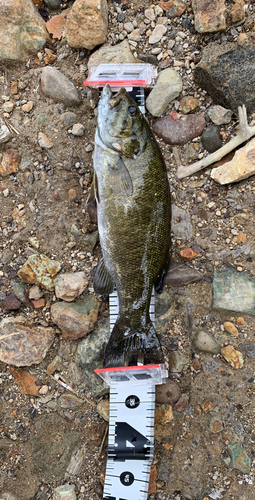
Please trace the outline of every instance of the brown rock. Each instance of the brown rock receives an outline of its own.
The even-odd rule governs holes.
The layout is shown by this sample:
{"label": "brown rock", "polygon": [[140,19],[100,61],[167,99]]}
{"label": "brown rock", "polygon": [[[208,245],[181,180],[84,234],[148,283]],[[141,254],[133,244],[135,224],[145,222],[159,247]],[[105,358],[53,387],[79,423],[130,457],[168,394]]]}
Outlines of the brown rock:
{"label": "brown rock", "polygon": [[41,386],[41,383],[31,374],[25,370],[23,369],[15,368],[11,367],[9,370],[13,376],[22,394],[27,394],[33,396],[38,396],[39,394],[39,390]]}
{"label": "brown rock", "polygon": [[222,185],[240,181],[249,177],[255,174],[255,137],[245,145],[236,151],[234,156],[232,160],[216,168],[213,168],[211,172],[211,177],[216,181]]}
{"label": "brown rock", "polygon": [[164,11],[168,11],[168,16],[171,17],[179,17],[184,13],[186,9],[186,5],[183,1],[179,0],[174,0],[164,1],[160,0],[159,5]]}
{"label": "brown rock", "polygon": [[198,106],[198,99],[195,98],[191,96],[186,96],[182,98],[179,103],[179,111],[184,114],[187,114],[195,110]]}
{"label": "brown rock", "polygon": [[1,181],[0,182],[0,191],[3,191],[7,189],[8,188],[7,184]]}
{"label": "brown rock", "polygon": [[16,317],[10,317],[3,319],[0,325],[0,360],[4,363],[20,367],[21,366],[28,366],[40,363],[45,356],[54,339],[55,333],[53,328],[45,328],[45,327],[28,324],[23,316]]}
{"label": "brown rock", "polygon": [[61,275],[55,279],[55,291],[56,297],[69,302],[73,301],[77,297],[84,291],[86,287],[88,282],[86,278],[84,272],[78,272],[74,273],[66,273]]}
{"label": "brown rock", "polygon": [[233,242],[236,243],[245,243],[246,241],[246,234],[243,232],[241,232],[233,238]]}
{"label": "brown rock", "polygon": [[41,0],[32,0],[36,7],[38,8],[42,6],[43,1]]}
{"label": "brown rock", "polygon": [[17,94],[18,90],[17,83],[16,81],[12,81],[11,83],[11,87],[10,91],[11,89],[11,94]]}
{"label": "brown rock", "polygon": [[71,189],[73,188],[69,189],[68,193],[68,197],[70,200],[74,200],[77,196],[77,194],[75,190],[76,189]]}
{"label": "brown rock", "polygon": [[28,101],[26,104],[22,105],[22,108],[23,112],[30,112],[33,108],[34,104],[33,101]]}
{"label": "brown rock", "polygon": [[234,348],[233,346],[229,345],[227,346],[220,351],[222,355],[225,359],[233,368],[238,369],[243,367],[244,360],[241,352],[235,349]]}
{"label": "brown rock", "polygon": [[225,324],[223,325],[226,331],[230,333],[235,336],[238,336],[238,331],[234,324],[231,322],[228,321],[223,323]]}
{"label": "brown rock", "polygon": [[204,412],[209,412],[213,411],[216,406],[216,403],[214,403],[210,401],[207,401],[203,403],[202,408]]}
{"label": "brown rock", "polygon": [[172,436],[172,430],[171,426],[168,425],[173,419],[172,405],[164,404],[157,407],[156,406],[155,415],[155,425],[154,429],[155,433],[155,439],[160,442],[169,442]]}
{"label": "brown rock", "polygon": [[195,20],[195,29],[200,33],[223,31],[226,27],[226,9],[225,0],[216,0],[213,2],[208,2],[208,0],[192,0],[192,4]]}
{"label": "brown rock", "polygon": [[106,41],[108,32],[108,5],[106,0],[76,0],[68,16],[65,31],[68,44],[72,47],[79,48],[85,48],[91,51],[95,46],[100,45]]}
{"label": "brown rock", "polygon": [[245,13],[243,8],[245,4],[244,0],[234,0],[234,4],[230,12],[230,15],[232,23],[235,23],[241,21],[245,18]]}
{"label": "brown rock", "polygon": [[231,110],[225,108],[219,105],[212,105],[208,110],[208,114],[212,122],[217,125],[227,124],[230,123],[232,115],[233,114]]}
{"label": "brown rock", "polygon": [[173,409],[175,412],[179,412],[183,411],[188,408],[189,404],[189,396],[186,394],[182,394],[180,398],[176,404],[175,405]]}
{"label": "brown rock", "polygon": [[148,492],[148,496],[151,494],[156,492],[157,490],[157,481],[156,483],[157,477],[157,472],[156,465],[152,465],[151,467],[150,474],[149,483]]}
{"label": "brown rock", "polygon": [[44,61],[46,65],[51,64],[57,59],[57,55],[52,52],[53,51],[48,50],[47,53],[46,58],[45,56]]}
{"label": "brown rock", "polygon": [[43,293],[37,285],[35,285],[31,287],[29,291],[29,299],[32,300],[39,300],[43,295]]}
{"label": "brown rock", "polygon": [[100,415],[105,421],[109,421],[109,412],[110,406],[109,399],[102,399],[97,405],[96,409]]}
{"label": "brown rock", "polygon": [[46,23],[46,27],[49,33],[52,34],[52,37],[57,39],[61,39],[63,35],[67,19],[67,15],[68,15],[71,9],[65,9],[62,13],[53,17]]}
{"label": "brown rock", "polygon": [[48,375],[52,375],[55,371],[59,371],[61,370],[63,366],[62,364],[62,360],[60,356],[58,355],[57,355],[47,367],[46,372]]}
{"label": "brown rock", "polygon": [[238,325],[245,327],[247,325],[243,317],[238,317],[236,321]]}
{"label": "brown rock", "polygon": [[165,279],[163,284],[174,286],[184,286],[188,284],[200,281],[204,277],[200,272],[188,265],[183,263],[173,261],[173,259],[171,259],[170,267],[168,271]]}
{"label": "brown rock", "polygon": [[190,260],[197,258],[201,254],[197,254],[192,248],[188,248],[180,251],[180,255],[183,259]]}
{"label": "brown rock", "polygon": [[9,294],[11,295],[7,295],[3,302],[4,309],[7,310],[16,310],[20,308],[21,302],[14,294]]}
{"label": "brown rock", "polygon": [[0,50],[0,60],[16,60],[21,61],[25,60],[31,55],[41,49],[49,38],[45,25],[45,23],[34,5],[30,0],[9,0],[7,1],[2,1],[0,5],[0,37],[1,41]]}
{"label": "brown rock", "polygon": [[201,369],[201,363],[199,359],[195,357],[192,361],[192,367],[197,371]]}
{"label": "brown rock", "polygon": [[53,195],[52,195],[54,199],[54,200],[58,201],[62,199],[61,198],[60,194],[58,190],[54,190],[53,193]]}
{"label": "brown rock", "polygon": [[170,379],[167,379],[165,384],[159,385],[156,386],[156,403],[163,404],[172,404],[176,403],[179,399],[181,395],[181,391],[178,385]]}
{"label": "brown rock", "polygon": [[83,301],[80,302],[67,304],[63,302],[60,302],[52,305],[51,312],[52,320],[58,325],[62,332],[62,338],[74,340],[86,336],[92,329],[97,319],[99,306],[99,301],[92,296],[86,296]]}
{"label": "brown rock", "polygon": [[53,280],[61,268],[61,263],[54,261],[43,255],[34,254],[30,256],[20,269],[18,272],[18,276],[28,283],[35,284],[45,289],[50,290],[54,290],[54,284]]}
{"label": "brown rock", "polygon": [[210,424],[210,430],[214,433],[218,433],[222,431],[223,429],[223,424],[219,417],[215,416],[214,416],[211,421]]}
{"label": "brown rock", "polygon": [[45,302],[44,298],[43,298],[36,300],[32,300],[33,305],[35,308],[36,309],[43,308],[45,306]]}
{"label": "brown rock", "polygon": [[175,113],[172,115],[168,115],[158,119],[153,123],[153,130],[156,135],[164,140],[168,144],[173,146],[178,145],[182,145],[190,141],[196,137],[201,135],[205,127],[205,118],[201,115],[190,114],[182,116]]}
{"label": "brown rock", "polygon": [[131,52],[129,44],[127,40],[124,41],[114,46],[105,44],[96,51],[91,55],[88,61],[88,69],[90,75],[91,68],[96,66],[102,63],[115,63],[113,64],[119,63],[119,64],[140,62],[139,59],[135,58]]}
{"label": "brown rock", "polygon": [[0,174],[5,177],[6,176],[11,174],[12,173],[18,172],[18,167],[20,159],[18,152],[12,149],[6,149],[8,150],[4,151],[0,165]]}

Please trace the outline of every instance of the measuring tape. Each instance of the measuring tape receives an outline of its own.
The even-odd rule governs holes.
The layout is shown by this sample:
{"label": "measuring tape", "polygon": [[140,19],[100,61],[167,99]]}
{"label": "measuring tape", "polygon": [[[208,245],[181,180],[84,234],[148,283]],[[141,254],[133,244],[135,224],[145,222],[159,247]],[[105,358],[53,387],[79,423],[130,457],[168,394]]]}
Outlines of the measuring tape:
{"label": "measuring tape", "polygon": [[[104,381],[106,385],[110,386],[110,403],[109,426],[108,453],[103,500],[147,500],[150,472],[153,457],[154,445],[155,385],[164,383],[168,375],[163,365],[144,365],[132,367],[125,367],[98,369],[94,370]],[[110,326],[111,332],[117,318],[119,309],[117,290],[115,289],[109,297],[110,317]],[[155,293],[153,288],[150,305],[150,317],[155,327]]]}
{"label": "measuring tape", "polygon": [[110,407],[109,424],[108,455],[103,496],[103,500],[147,500],[149,480],[154,448],[154,424],[155,402],[155,385],[164,383],[167,376],[167,372],[162,364],[127,367],[99,369],[94,371],[102,377],[106,384],[110,386]]}
{"label": "measuring tape", "polygon": [[[108,453],[104,489],[103,500],[147,500],[151,465],[153,460],[154,442],[155,390],[155,385],[164,383],[168,375],[163,364],[99,369],[94,370],[104,381],[106,385],[110,387],[110,401]],[[90,77],[84,82],[85,86],[101,88],[107,83],[111,86],[112,91],[118,91],[121,86],[125,87],[137,104],[141,112],[145,115],[145,100],[144,87],[153,86],[157,73],[157,69],[148,64],[102,64],[92,70]],[[119,306],[116,288],[109,296],[110,322],[110,330],[112,330],[118,316]],[[155,293],[153,287],[149,312],[152,323],[155,327]]]}

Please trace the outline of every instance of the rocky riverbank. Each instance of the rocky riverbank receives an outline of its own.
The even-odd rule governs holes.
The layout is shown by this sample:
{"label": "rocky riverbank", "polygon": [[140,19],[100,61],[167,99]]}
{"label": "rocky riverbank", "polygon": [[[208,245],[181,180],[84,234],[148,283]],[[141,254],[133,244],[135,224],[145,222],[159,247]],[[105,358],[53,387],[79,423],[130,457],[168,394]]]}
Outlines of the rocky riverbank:
{"label": "rocky riverbank", "polygon": [[[93,294],[92,276],[101,255],[94,206],[86,211],[86,200],[92,183],[94,139],[99,91],[82,86],[92,67],[101,62],[148,62],[156,65],[159,76],[153,89],[146,90],[146,115],[155,133],[166,162],[172,198],[172,230],[173,258],[162,294],[156,298],[156,327],[162,344],[169,373],[168,383],[158,389],[155,430],[155,453],[151,476],[149,500],[253,500],[255,475],[255,343],[254,339],[255,325],[255,194],[253,138],[247,145],[245,131],[252,137],[255,115],[255,3],[241,0],[208,2],[201,0],[146,2],[79,0],[63,3],[58,0],[12,0],[2,3],[0,21],[0,294],[0,500],[7,500],[97,500],[102,498],[107,449],[108,393],[92,370],[102,365],[103,354],[109,335],[109,304]],[[240,139],[238,153],[230,152],[229,157],[187,176],[190,167],[231,142],[237,135]],[[248,121],[238,115],[238,106],[246,105]]]}

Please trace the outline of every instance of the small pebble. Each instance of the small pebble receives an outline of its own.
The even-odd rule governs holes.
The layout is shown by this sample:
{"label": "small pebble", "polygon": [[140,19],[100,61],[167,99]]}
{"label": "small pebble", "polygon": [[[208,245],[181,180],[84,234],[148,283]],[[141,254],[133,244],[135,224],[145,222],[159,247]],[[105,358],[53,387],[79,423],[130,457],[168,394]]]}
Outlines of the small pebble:
{"label": "small pebble", "polygon": [[230,333],[235,336],[238,336],[238,331],[234,324],[228,321],[223,323],[225,324],[223,325],[226,331]]}
{"label": "small pebble", "polygon": [[72,134],[75,136],[82,136],[84,133],[84,126],[81,124],[79,123],[77,123],[73,125],[72,130]]}
{"label": "small pebble", "polygon": [[244,361],[242,353],[234,348],[233,346],[229,345],[228,345],[221,350],[221,354],[225,359],[233,368],[238,369],[243,367]]}
{"label": "small pebble", "polygon": [[243,317],[238,317],[236,321],[238,325],[246,327],[245,326],[247,325]]}
{"label": "small pebble", "polygon": [[77,195],[75,190],[71,188],[72,189],[69,189],[68,193],[68,197],[70,200],[74,200],[75,199]]}

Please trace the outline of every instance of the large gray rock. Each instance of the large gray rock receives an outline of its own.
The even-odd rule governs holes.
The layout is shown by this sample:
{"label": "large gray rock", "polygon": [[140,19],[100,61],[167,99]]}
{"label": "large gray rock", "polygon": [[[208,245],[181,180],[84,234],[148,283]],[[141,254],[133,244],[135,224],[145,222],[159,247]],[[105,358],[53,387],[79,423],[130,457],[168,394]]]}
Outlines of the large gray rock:
{"label": "large gray rock", "polygon": [[222,270],[217,270],[214,272],[213,287],[213,300],[212,309],[232,311],[255,315],[255,280],[251,278],[244,272],[239,272],[235,269],[230,267]]}
{"label": "large gray rock", "polygon": [[247,109],[248,114],[255,111],[255,58],[254,43],[249,42],[245,44],[227,43],[220,44],[214,43],[209,44],[203,51],[202,58],[194,71],[195,82],[209,93],[213,98],[215,102],[237,113],[238,106],[245,105]]}
{"label": "large gray rock", "polygon": [[47,97],[51,98],[64,103],[69,106],[73,105],[77,105],[81,102],[77,91],[73,83],[59,71],[53,67],[47,66],[42,69],[41,77],[41,81],[40,85],[42,94]]}
{"label": "large gray rock", "polygon": [[109,319],[103,321],[98,327],[96,331],[94,331],[85,339],[79,343],[77,350],[76,359],[84,372],[87,384],[92,393],[93,397],[99,397],[108,392],[108,389],[104,387],[102,379],[93,372],[97,368],[103,368],[103,361],[105,349],[110,336],[110,324]]}
{"label": "large gray rock", "polygon": [[178,262],[171,260],[171,263],[165,279],[164,284],[172,286],[176,286],[181,287],[191,283],[194,283],[199,281],[204,277],[200,272],[188,265],[183,263]]}
{"label": "large gray rock", "polygon": [[23,316],[17,316],[4,318],[0,324],[0,361],[12,365],[20,367],[40,363],[46,355],[48,350],[53,342],[55,335],[54,329],[41,326],[38,326],[28,323]]}

